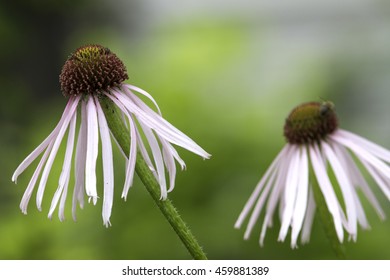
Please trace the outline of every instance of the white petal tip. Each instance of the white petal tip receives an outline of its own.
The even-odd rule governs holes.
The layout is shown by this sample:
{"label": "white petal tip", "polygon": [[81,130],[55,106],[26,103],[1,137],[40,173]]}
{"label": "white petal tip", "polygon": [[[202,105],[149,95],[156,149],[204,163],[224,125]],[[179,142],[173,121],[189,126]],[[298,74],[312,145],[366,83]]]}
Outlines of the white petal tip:
{"label": "white petal tip", "polygon": [[91,196],[90,198],[89,196],[88,203],[91,203],[92,200],[93,205],[96,205],[98,197],[96,196]]}
{"label": "white petal tip", "polygon": [[204,160],[209,159],[211,158],[211,154],[205,154],[207,155],[203,155],[202,157]]}
{"label": "white petal tip", "polygon": [[184,162],[180,164],[181,170],[183,170],[181,171],[186,170],[186,164]]}
{"label": "white petal tip", "polygon": [[371,226],[369,224],[365,224],[367,225],[361,227],[365,230],[371,230]]}
{"label": "white petal tip", "polygon": [[245,233],[243,239],[245,240],[249,240],[250,236],[250,233]]}
{"label": "white petal tip", "polygon": [[234,224],[234,228],[236,229],[240,229],[242,224],[240,221],[238,221]]}
{"label": "white petal tip", "polygon": [[309,240],[301,240],[301,244],[304,245],[309,243]]}
{"label": "white petal tip", "polygon": [[17,179],[20,174],[17,173],[19,172],[14,172],[12,176],[12,181],[16,183]]}
{"label": "white petal tip", "polygon": [[127,193],[122,193],[121,198],[125,201],[127,201]]}
{"label": "white petal tip", "polygon": [[285,237],[279,236],[277,240],[279,242],[284,242],[285,241]]}
{"label": "white petal tip", "polygon": [[104,221],[104,225],[107,229],[108,228],[111,226],[111,222],[108,220],[106,221]]}
{"label": "white petal tip", "polygon": [[348,241],[352,241],[355,242],[357,241],[357,235],[353,234],[355,235],[350,235],[348,239]]}
{"label": "white petal tip", "polygon": [[297,240],[297,238],[292,238],[291,241],[290,245],[291,249],[294,249],[292,250],[297,249],[298,249]]}

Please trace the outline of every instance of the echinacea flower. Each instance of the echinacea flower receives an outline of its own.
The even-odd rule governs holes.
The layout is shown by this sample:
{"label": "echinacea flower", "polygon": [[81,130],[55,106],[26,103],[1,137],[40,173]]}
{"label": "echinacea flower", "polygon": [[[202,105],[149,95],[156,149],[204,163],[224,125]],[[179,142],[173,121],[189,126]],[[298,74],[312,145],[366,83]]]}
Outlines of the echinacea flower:
{"label": "echinacea flower", "polygon": [[[184,169],[185,165],[172,144],[182,147],[204,158],[209,158],[209,154],[188,137],[164,119],[156,102],[147,92],[133,85],[123,83],[128,77],[126,69],[121,60],[107,48],[97,45],[87,45],[76,50],[68,59],[63,67],[60,77],[61,89],[68,101],[60,121],[51,133],[19,166],[11,178],[15,183],[17,178],[39,155],[43,154],[22,198],[20,205],[22,212],[26,214],[29,201],[36,185],[38,178],[40,177],[36,198],[37,209],[41,210],[42,201],[49,174],[61,143],[67,130],[68,134],[65,154],[62,171],[59,178],[58,187],[53,197],[48,216],[50,219],[59,202],[59,220],[64,220],[64,212],[71,172],[72,158],[74,153],[74,183],[72,209],[73,218],[76,219],[76,210],[77,202],[83,209],[84,201],[84,191],[92,203],[96,204],[99,197],[97,189],[96,168],[100,133],[103,168],[103,208],[102,213],[104,225],[110,225],[110,218],[113,202],[114,188],[112,143],[108,124],[100,103],[100,99],[105,96],[111,100],[123,114],[123,120],[129,130],[131,142],[130,153],[125,155],[126,159],[126,177],[122,193],[122,198],[126,198],[133,180],[137,154],[141,155],[152,171],[160,186],[162,199],[167,199],[167,193],[173,190],[176,176],[176,160]],[[157,109],[157,113],[145,104],[138,95],[143,96],[152,101]],[[80,107],[80,123],[76,142],[77,107]],[[169,181],[167,184],[166,169],[169,176]]]}
{"label": "echinacea flower", "polygon": [[[359,224],[364,229],[369,229],[369,224],[357,192],[363,193],[382,220],[386,216],[369,185],[362,174],[364,169],[370,174],[385,196],[390,200],[390,151],[383,148],[355,134],[339,128],[333,104],[329,102],[318,103],[310,102],[301,105],[292,110],[285,123],[284,134],[288,142],[272,163],[254,190],[235,224],[235,228],[240,228],[246,219],[250,215],[249,221],[243,239],[248,239],[263,210],[265,211],[259,241],[262,247],[267,228],[272,226],[272,220],[278,205],[281,225],[278,240],[284,241],[291,227],[291,247],[296,248],[299,235],[303,244],[309,241],[311,229],[316,209],[316,201],[313,195],[313,183],[317,184],[332,218],[338,241],[342,244],[345,230],[351,239],[356,241]],[[337,181],[332,183],[333,175]]]}

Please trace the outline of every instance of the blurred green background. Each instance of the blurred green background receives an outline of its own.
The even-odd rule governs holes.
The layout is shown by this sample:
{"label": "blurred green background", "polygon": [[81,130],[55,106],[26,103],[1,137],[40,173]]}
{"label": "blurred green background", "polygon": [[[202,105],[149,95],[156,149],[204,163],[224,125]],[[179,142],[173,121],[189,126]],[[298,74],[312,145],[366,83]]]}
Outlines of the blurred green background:
{"label": "blurred green background", "polygon": [[[35,208],[35,192],[30,202],[28,216],[19,211],[20,200],[37,163],[20,175],[17,186],[11,182],[11,176],[17,166],[51,131],[58,122],[66,102],[60,91],[58,76],[68,55],[82,44],[97,43],[108,47],[124,61],[130,77],[128,82],[149,91],[158,102],[165,118],[192,138],[213,156],[206,161],[178,147],[188,169],[178,173],[176,187],[170,197],[203,246],[210,259],[330,259],[334,257],[318,220],[314,223],[310,243],[295,250],[290,249],[289,235],[285,243],[276,242],[280,224],[276,216],[274,228],[268,230],[264,248],[258,246],[259,224],[249,240],[243,241],[243,230],[234,230],[234,223],[254,187],[285,143],[282,133],[285,118],[292,108],[305,101],[329,99],[335,102],[342,127],[390,148],[390,94],[390,3],[380,0],[334,1],[237,1],[205,0],[189,1],[169,0],[155,1],[93,0],[53,1],[4,1],[0,3],[0,79],[2,100],[0,104],[0,169],[0,259],[186,259],[190,257],[147,193],[140,181],[136,179],[126,202],[119,198],[124,181],[124,160],[115,150],[116,190],[110,229],[103,226],[101,215],[101,201],[95,206],[87,203],[84,210],[78,209],[78,222],[71,220],[71,198],[68,202],[65,222],[59,222],[56,216],[50,221],[47,215],[62,166],[63,146],[56,160],[47,185],[42,213]],[[363,200],[372,229],[368,231],[359,230],[357,242],[345,242],[350,259],[390,259],[390,221],[381,222],[367,202]],[[386,213],[390,217],[389,203],[370,180]],[[99,177],[101,181],[101,162],[99,158]]]}

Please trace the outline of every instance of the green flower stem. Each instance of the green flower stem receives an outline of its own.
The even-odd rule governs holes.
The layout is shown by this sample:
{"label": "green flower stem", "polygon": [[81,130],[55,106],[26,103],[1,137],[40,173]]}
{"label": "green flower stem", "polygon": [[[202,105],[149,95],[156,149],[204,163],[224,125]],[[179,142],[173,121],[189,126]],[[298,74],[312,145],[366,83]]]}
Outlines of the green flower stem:
{"label": "green flower stem", "polygon": [[[337,259],[346,259],[346,254],[345,247],[339,241],[335,228],[333,218],[329,211],[324,197],[321,191],[316,179],[312,179],[311,182],[313,190],[314,197],[317,207],[320,218],[327,237],[330,242],[332,249],[336,255]],[[312,169],[311,171],[312,175],[314,175]],[[316,178],[315,176],[311,176],[311,178]]]}
{"label": "green flower stem", "polygon": [[[137,154],[135,170],[143,183],[162,213],[168,221],[187,249],[194,259],[199,260],[206,260],[207,258],[201,247],[188,227],[182,219],[170,200],[169,199],[163,200],[160,199],[160,186],[140,153],[138,152]],[[125,154],[129,155],[130,147],[130,135],[128,130],[124,125],[121,114],[111,100],[105,96],[101,96],[100,101],[101,105],[107,120],[107,122],[112,133],[121,147]]]}

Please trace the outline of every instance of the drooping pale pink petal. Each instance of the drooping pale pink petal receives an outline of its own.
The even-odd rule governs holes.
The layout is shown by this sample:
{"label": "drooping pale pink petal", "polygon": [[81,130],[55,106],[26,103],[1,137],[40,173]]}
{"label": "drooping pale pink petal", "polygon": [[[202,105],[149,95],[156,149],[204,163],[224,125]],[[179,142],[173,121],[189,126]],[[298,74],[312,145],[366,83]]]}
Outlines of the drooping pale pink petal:
{"label": "drooping pale pink petal", "polygon": [[377,157],[370,153],[365,149],[362,147],[358,145],[353,141],[347,138],[344,138],[339,135],[332,135],[332,139],[337,142],[347,147],[355,153],[359,158],[364,160],[371,164],[374,167],[385,176],[390,179],[390,167]]}
{"label": "drooping pale pink petal", "polygon": [[48,157],[52,148],[54,141],[52,141],[47,148],[38,165],[35,171],[34,172],[32,177],[25,191],[20,204],[20,208],[23,214],[27,214],[27,210],[28,204],[30,199],[38,178],[44,165],[45,164]]}
{"label": "drooping pale pink petal", "polygon": [[277,168],[273,168],[270,175],[266,180],[267,180],[265,187],[263,188],[259,198],[258,198],[256,203],[253,209],[252,214],[249,219],[247,227],[244,234],[244,238],[245,240],[249,239],[252,231],[260,215],[267,198],[269,194],[270,190],[274,183],[277,172]]}
{"label": "drooping pale pink petal", "polygon": [[62,125],[55,138],[54,143],[42,174],[37,193],[36,204],[37,202],[37,207],[40,211],[44,192],[46,184],[52,165],[57,153],[59,147],[63,138],[64,134],[68,127],[69,123],[76,111],[80,98],[79,96],[71,98],[72,102],[69,110],[63,121]]}
{"label": "drooping pale pink petal", "polygon": [[387,182],[387,178],[383,178],[377,170],[368,162],[366,160],[360,159],[362,163],[365,167],[369,173],[371,175],[378,185],[383,193],[384,193],[388,200],[390,200],[390,193],[389,182]]}
{"label": "drooping pale pink petal", "polygon": [[87,103],[87,121],[88,125],[87,130],[87,147],[86,156],[85,179],[85,184],[86,192],[90,199],[92,198],[94,204],[96,204],[98,196],[96,186],[96,162],[98,154],[98,147],[99,143],[98,136],[98,122],[97,117],[96,106],[92,97],[90,97]]}
{"label": "drooping pale pink petal", "polygon": [[158,143],[154,135],[152,130],[144,124],[140,123],[143,131],[147,139],[151,149],[153,156],[157,172],[159,185],[160,185],[161,193],[161,199],[165,200],[167,197],[167,189],[166,185],[165,172],[164,163],[160,148]]}
{"label": "drooping pale pink petal", "polygon": [[69,181],[70,177],[68,176],[66,181],[64,184],[64,189],[61,196],[59,208],[58,215],[59,219],[61,222],[65,220],[65,213],[64,215],[65,209],[65,205],[68,191]]}
{"label": "drooping pale pink petal", "polygon": [[129,126],[127,121],[126,120],[126,113],[125,115],[124,111],[119,112],[121,113],[121,117],[124,124],[127,130],[128,128],[129,130]]}
{"label": "drooping pale pink petal", "polygon": [[137,147],[146,163],[157,180],[158,178],[158,176],[155,168],[149,155],[144,143],[140,132],[135,123],[135,119],[134,121],[134,125],[136,134]]}
{"label": "drooping pale pink petal", "polygon": [[66,149],[63,167],[61,174],[60,173],[59,184],[60,186],[64,186],[69,179],[71,166],[73,152],[75,136],[76,125],[77,117],[77,113],[75,113],[72,118],[69,129]]}
{"label": "drooping pale pink petal", "polygon": [[268,200],[266,208],[266,212],[260,235],[259,243],[261,247],[263,244],[267,228],[272,226],[272,217],[274,214],[278,201],[281,201],[283,196],[283,192],[286,185],[286,179],[289,165],[293,155],[292,145],[287,144],[285,148],[283,156],[281,157],[280,164],[278,168],[278,174],[275,183]]}
{"label": "drooping pale pink petal", "polygon": [[165,141],[166,145],[167,148],[178,163],[179,163],[182,170],[186,169],[186,165],[184,161],[183,161],[179,155],[176,150],[169,142]]}
{"label": "drooping pale pink petal", "polygon": [[170,180],[168,192],[170,192],[174,189],[176,173],[176,166],[175,161],[170,149],[169,148],[168,144],[164,139],[160,139],[160,141],[162,145],[163,157],[165,165],[168,171],[169,177],[169,182]]}
{"label": "drooping pale pink petal", "polygon": [[[364,212],[363,206],[362,205],[356,192],[352,192],[353,196],[353,199],[356,206],[356,209],[357,219],[360,226],[365,229],[370,229],[370,224],[369,226],[368,220]],[[355,240],[353,241],[356,241],[356,237]]]}
{"label": "drooping pale pink petal", "polygon": [[309,188],[308,200],[306,212],[301,233],[301,240],[302,244],[305,244],[309,242],[310,238],[310,234],[312,226],[314,219],[316,207],[316,203],[315,202],[312,188]]}
{"label": "drooping pale pink petal", "polygon": [[361,204],[356,191],[359,187],[354,184],[362,184],[360,183],[363,179],[359,171],[357,176],[355,168],[357,168],[355,164],[349,164],[349,158],[345,155],[346,151],[343,151],[343,147],[338,144],[334,142],[331,142],[330,145],[334,151],[338,158],[343,170],[345,171],[346,175],[350,181],[351,185],[351,194],[353,197],[354,204],[356,208],[356,212],[358,223],[364,228],[369,228],[369,224],[364,212],[363,207]]}
{"label": "drooping pale pink petal", "polygon": [[293,146],[292,157],[288,171],[286,179],[286,184],[283,196],[283,201],[285,206],[282,212],[281,224],[281,228],[279,234],[278,241],[284,241],[288,231],[293,215],[296,198],[297,194],[297,190],[299,181],[299,170],[301,163],[299,147]]}
{"label": "drooping pale pink petal", "polygon": [[[69,129],[68,137],[65,155],[63,166],[58,185],[58,187],[53,197],[48,216],[49,219],[53,218],[52,217],[52,215],[57,205],[66,185],[69,181],[71,163],[74,144],[75,130],[76,127],[77,113],[75,113],[72,118]],[[65,196],[66,198],[66,193]]]}
{"label": "drooping pale pink petal", "polygon": [[81,104],[81,122],[79,130],[78,138],[77,142],[75,160],[74,164],[75,172],[75,183],[73,192],[72,207],[72,217],[76,222],[76,213],[77,201],[82,209],[84,205],[84,196],[85,174],[86,157],[87,145],[87,115],[86,102],[82,101]]}
{"label": "drooping pale pink petal", "polygon": [[326,172],[326,169],[324,165],[324,161],[321,156],[321,154],[317,145],[313,144],[310,148],[310,157],[314,172],[316,176],[316,179],[323,195],[327,205],[330,213],[333,217],[335,228],[339,241],[342,242],[344,234],[343,232],[342,223],[340,212],[340,206],[330,181],[329,177]]}
{"label": "drooping pale pink petal", "polygon": [[104,224],[107,228],[110,224],[110,218],[112,209],[114,192],[114,180],[113,159],[112,148],[109,129],[104,113],[96,97],[95,98],[96,106],[99,125],[102,148],[103,175],[104,184],[103,207],[102,214]]}
{"label": "drooping pale pink petal", "polygon": [[[133,90],[143,95],[153,102],[157,109],[159,114],[162,115],[161,111],[156,101],[155,100],[149,93],[142,89],[135,86],[128,84],[123,85],[123,86],[125,89],[124,93],[125,92],[129,97],[134,98],[134,101],[137,102],[137,103],[139,107],[142,103],[144,104],[144,102],[135,95],[132,91]],[[148,109],[149,107],[145,104],[145,105]]]}
{"label": "drooping pale pink petal", "polygon": [[357,145],[361,147],[366,150],[366,151],[387,162],[390,162],[390,151],[358,135],[348,131],[342,129],[338,129],[331,137],[341,137],[345,139],[348,139],[352,141]]}
{"label": "drooping pale pink petal", "polygon": [[301,159],[299,169],[297,192],[292,221],[291,245],[292,249],[297,247],[297,241],[299,233],[301,232],[302,226],[307,208],[308,195],[309,179],[309,168],[308,163],[307,152],[306,147],[301,147]]}
{"label": "drooping pale pink petal", "polygon": [[326,155],[335,174],[341,190],[346,207],[347,218],[348,224],[347,230],[354,240],[356,239],[357,231],[357,218],[355,202],[353,198],[353,193],[352,195],[353,188],[351,183],[346,173],[337,157],[331,147],[325,142],[321,144]]}
{"label": "drooping pale pink petal", "polygon": [[126,199],[127,197],[128,192],[133,183],[135,166],[136,165],[137,149],[137,139],[138,141],[137,132],[137,128],[135,123],[131,115],[127,113],[130,126],[130,151],[127,164],[126,171],[126,177],[124,186],[122,194],[122,198]]}

